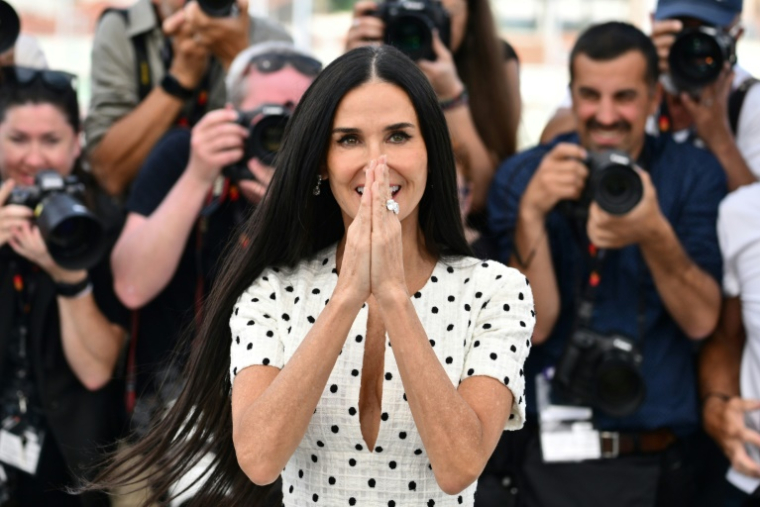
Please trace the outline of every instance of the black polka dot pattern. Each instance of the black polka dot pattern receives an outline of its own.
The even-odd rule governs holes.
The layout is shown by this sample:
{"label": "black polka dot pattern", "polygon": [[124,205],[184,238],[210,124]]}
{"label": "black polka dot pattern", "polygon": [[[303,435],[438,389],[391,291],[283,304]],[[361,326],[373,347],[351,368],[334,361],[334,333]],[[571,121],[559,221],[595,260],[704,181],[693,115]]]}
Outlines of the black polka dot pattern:
{"label": "black polka dot pattern", "polygon": [[[430,462],[411,415],[410,404],[390,344],[400,338],[385,336],[385,365],[382,374],[382,401],[376,414],[382,424],[376,442],[369,448],[362,439],[358,403],[365,346],[376,337],[367,334],[367,308],[364,304],[337,354],[329,380],[318,388],[324,390],[312,416],[307,432],[282,473],[284,505],[423,505],[434,506],[473,505],[474,485],[454,497],[444,494],[436,483]],[[426,283],[410,296],[431,348],[426,352],[437,359],[455,386],[481,376],[493,377],[513,393],[514,401],[506,428],[520,428],[524,419],[524,361],[530,347],[530,337],[535,320],[531,291],[523,275],[494,261],[449,258],[439,263]],[[279,271],[267,270],[240,296],[230,314],[231,344],[230,376],[233,381],[242,369],[253,365],[284,366],[313,327],[328,304],[340,276],[335,269],[334,247],[293,268],[279,267]]]}

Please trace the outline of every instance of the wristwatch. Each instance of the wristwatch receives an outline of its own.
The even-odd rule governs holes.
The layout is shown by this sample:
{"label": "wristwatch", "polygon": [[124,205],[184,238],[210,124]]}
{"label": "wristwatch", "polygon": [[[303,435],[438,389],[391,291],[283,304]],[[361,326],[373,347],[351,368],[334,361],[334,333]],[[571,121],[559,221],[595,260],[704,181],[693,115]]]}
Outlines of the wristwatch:
{"label": "wristwatch", "polygon": [[194,95],[194,91],[185,87],[171,74],[167,72],[161,81],[160,85],[166,93],[184,101],[191,99]]}

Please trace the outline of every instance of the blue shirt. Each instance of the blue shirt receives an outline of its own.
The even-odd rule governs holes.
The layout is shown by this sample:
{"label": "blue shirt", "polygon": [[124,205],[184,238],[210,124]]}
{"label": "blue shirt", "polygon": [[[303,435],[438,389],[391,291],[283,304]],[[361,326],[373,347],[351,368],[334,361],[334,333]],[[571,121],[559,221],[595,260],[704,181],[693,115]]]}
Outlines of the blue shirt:
{"label": "blue shirt", "polygon": [[[699,423],[694,357],[695,345],[681,330],[665,308],[638,246],[632,245],[608,252],[601,273],[601,282],[596,292],[594,310],[590,327],[601,334],[616,332],[635,339],[643,354],[641,369],[647,391],[644,403],[632,416],[615,418],[596,412],[594,421],[601,430],[641,430],[664,427],[683,433],[693,430]],[[718,205],[727,192],[726,174],[712,153],[689,144],[676,144],[669,135],[647,137],[648,171],[656,189],[660,210],[672,226],[687,256],[720,284],[722,266],[716,231]],[[558,363],[573,328],[580,283],[588,278],[589,266],[580,242],[588,240],[584,229],[574,233],[571,218],[556,209],[547,215],[546,226],[560,297],[561,310],[554,329],[546,342],[533,348],[526,364],[528,412],[536,415],[535,375]],[[550,144],[537,147],[514,156],[501,165],[492,184],[488,200],[489,225],[498,243],[499,260],[506,263],[512,251],[519,201],[543,157],[559,142],[579,143],[577,134],[568,134],[557,138]],[[643,325],[638,322],[639,308],[643,309]]]}

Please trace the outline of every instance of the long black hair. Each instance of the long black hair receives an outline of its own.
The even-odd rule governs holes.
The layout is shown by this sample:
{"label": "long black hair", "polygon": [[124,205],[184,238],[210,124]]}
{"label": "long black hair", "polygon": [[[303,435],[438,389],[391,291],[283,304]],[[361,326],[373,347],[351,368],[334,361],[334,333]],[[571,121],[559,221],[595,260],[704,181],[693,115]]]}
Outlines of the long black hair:
{"label": "long black hair", "polygon": [[361,84],[375,80],[393,83],[405,91],[414,106],[428,153],[428,185],[419,204],[419,224],[428,253],[436,257],[470,255],[470,250],[463,234],[458,208],[454,161],[446,122],[434,92],[427,79],[411,60],[394,48],[384,46],[358,48],[338,58],[321,73],[304,95],[289,123],[275,164],[277,168],[264,200],[228,244],[219,276],[204,306],[204,318],[190,347],[190,357],[185,368],[186,383],[176,402],[137,445],[115,457],[90,488],[111,489],[137,483],[141,476],[149,475],[152,491],[145,504],[165,500],[171,487],[208,452],[213,453],[213,461],[199,481],[198,504],[258,506],[273,488],[255,486],[239,468],[233,445],[229,371],[231,335],[229,320],[235,300],[269,265],[293,265],[341,239],[345,231],[340,209],[327,184],[317,197],[312,193],[321,169],[325,163],[335,112],[343,97]]}

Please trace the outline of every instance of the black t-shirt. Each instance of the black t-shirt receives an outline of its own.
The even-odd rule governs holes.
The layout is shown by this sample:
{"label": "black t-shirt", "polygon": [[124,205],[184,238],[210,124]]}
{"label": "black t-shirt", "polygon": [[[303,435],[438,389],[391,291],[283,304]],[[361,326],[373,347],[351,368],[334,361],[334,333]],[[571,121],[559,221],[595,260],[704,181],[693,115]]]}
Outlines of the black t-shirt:
{"label": "black t-shirt", "polygon": [[[148,394],[154,390],[154,376],[165,367],[175,346],[188,326],[192,325],[196,309],[196,292],[202,283],[202,296],[206,297],[217,272],[219,258],[233,230],[251,208],[243,196],[233,201],[234,191],[223,198],[219,205],[208,215],[204,234],[200,234],[200,224],[196,224],[187,240],[176,271],[166,287],[151,301],[139,310],[136,355],[138,396]],[[156,210],[183,173],[189,161],[191,132],[186,129],[176,129],[168,132],[157,144],[146,160],[133,186],[126,206],[128,212],[148,217]]]}

